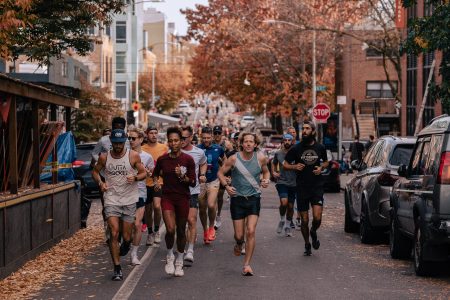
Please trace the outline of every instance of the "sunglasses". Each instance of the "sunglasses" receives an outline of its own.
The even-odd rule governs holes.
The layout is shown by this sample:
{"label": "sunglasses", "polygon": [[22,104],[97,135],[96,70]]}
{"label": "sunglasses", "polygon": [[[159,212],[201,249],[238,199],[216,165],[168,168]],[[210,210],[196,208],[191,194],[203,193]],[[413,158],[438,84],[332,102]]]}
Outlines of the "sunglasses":
{"label": "sunglasses", "polygon": [[185,140],[191,137],[191,135],[189,136],[183,136],[182,135],[181,140]]}
{"label": "sunglasses", "polygon": [[129,136],[128,139],[128,140],[133,141],[137,140],[139,137],[133,137]]}
{"label": "sunglasses", "polygon": [[219,132],[214,132],[214,135],[221,135],[223,133]]}

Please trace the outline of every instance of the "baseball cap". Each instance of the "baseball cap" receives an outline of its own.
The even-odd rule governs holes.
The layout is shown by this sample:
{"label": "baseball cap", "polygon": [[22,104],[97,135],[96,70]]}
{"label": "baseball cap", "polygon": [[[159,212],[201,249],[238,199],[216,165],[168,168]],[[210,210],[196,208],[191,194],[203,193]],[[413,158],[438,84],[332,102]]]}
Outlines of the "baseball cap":
{"label": "baseball cap", "polygon": [[217,133],[222,133],[222,127],[217,125],[213,127],[213,133],[219,132]]}
{"label": "baseball cap", "polygon": [[284,134],[283,137],[283,139],[287,139],[292,140],[293,138],[294,137],[290,134]]}
{"label": "baseball cap", "polygon": [[127,139],[127,135],[123,129],[115,129],[111,132],[110,139],[112,143],[125,143]]}

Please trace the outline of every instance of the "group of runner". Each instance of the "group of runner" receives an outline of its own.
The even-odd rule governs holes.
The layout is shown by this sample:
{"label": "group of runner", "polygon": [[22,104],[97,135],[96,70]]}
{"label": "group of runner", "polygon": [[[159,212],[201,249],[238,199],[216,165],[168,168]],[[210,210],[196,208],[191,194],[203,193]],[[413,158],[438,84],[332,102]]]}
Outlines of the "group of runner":
{"label": "group of runner", "polygon": [[[148,234],[146,244],[150,246],[161,241],[160,226],[162,217],[165,227],[165,242],[167,250],[165,272],[176,277],[183,276],[184,261],[194,263],[194,246],[196,239],[197,215],[199,215],[203,231],[203,241],[205,245],[213,243],[216,238],[216,232],[221,226],[221,212],[225,190],[230,197],[230,212],[233,224],[235,244],[233,253],[237,256],[245,254],[241,275],[250,276],[254,274],[250,264],[255,247],[255,232],[261,206],[261,188],[269,187],[270,177],[267,157],[257,149],[261,142],[256,134],[248,132],[233,132],[228,140],[224,138],[221,126],[205,127],[201,129],[201,143],[194,147],[192,140],[194,132],[191,126],[167,128],[167,145],[158,142],[158,129],[150,125],[145,132],[133,126],[125,133],[125,119],[114,117],[109,142],[103,137],[98,143],[103,145],[94,150],[93,157],[98,156],[92,175],[103,194],[104,207],[103,212],[110,231],[108,242],[114,266],[113,280],[123,280],[119,256],[125,256],[131,248],[131,264],[140,265],[137,252],[142,236],[142,220],[147,226]],[[283,136],[283,147],[276,153],[272,163],[273,176],[277,181],[276,185],[280,198],[280,221],[277,232],[285,231],[287,236],[291,236],[294,201],[296,201],[301,221],[301,231],[305,241],[305,255],[311,255],[311,248],[318,249],[320,245],[317,234],[321,221],[323,201],[323,184],[320,173],[328,164],[324,147],[315,141],[315,128],[313,123],[304,122],[302,129],[302,142],[295,143],[295,129],[291,128]],[[308,211],[311,203],[313,213],[312,227],[309,231]],[[148,143],[143,143],[146,136]]]}

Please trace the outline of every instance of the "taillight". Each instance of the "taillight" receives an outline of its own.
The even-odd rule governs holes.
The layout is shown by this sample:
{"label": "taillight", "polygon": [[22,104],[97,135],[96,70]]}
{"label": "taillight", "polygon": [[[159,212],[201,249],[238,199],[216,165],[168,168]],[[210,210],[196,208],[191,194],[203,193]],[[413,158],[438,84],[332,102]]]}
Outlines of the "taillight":
{"label": "taillight", "polygon": [[73,168],[76,168],[84,165],[84,161],[77,160],[72,163]]}
{"label": "taillight", "polygon": [[385,186],[393,186],[395,182],[399,179],[399,176],[391,174],[390,171],[384,171],[378,176],[377,180],[380,185]]}
{"label": "taillight", "polygon": [[445,152],[441,154],[441,156],[439,170],[437,178],[437,183],[440,184],[450,184],[450,152]]}

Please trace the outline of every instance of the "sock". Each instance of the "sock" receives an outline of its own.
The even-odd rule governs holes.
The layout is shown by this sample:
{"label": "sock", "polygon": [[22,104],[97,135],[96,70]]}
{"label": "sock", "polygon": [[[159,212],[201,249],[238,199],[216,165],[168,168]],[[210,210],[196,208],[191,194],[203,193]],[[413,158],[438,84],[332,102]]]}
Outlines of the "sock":
{"label": "sock", "polygon": [[147,227],[148,234],[152,234],[153,232],[152,227],[150,226]]}
{"label": "sock", "polygon": [[286,216],[281,216],[281,218],[280,218],[282,222],[285,222]]}
{"label": "sock", "polygon": [[154,231],[155,233],[159,231],[159,225],[155,225],[154,227]]}
{"label": "sock", "polygon": [[182,252],[177,252],[177,256],[176,260],[179,261],[183,261],[184,257],[184,253]]}
{"label": "sock", "polygon": [[131,245],[131,255],[137,255],[137,251],[139,247],[140,246]]}
{"label": "sock", "polygon": [[169,248],[171,249],[167,249],[167,256],[169,257],[173,257],[174,256],[173,249],[174,248]]}
{"label": "sock", "polygon": [[193,243],[189,243],[188,246],[188,251],[193,251],[194,248],[194,244]]}
{"label": "sock", "polygon": [[114,265],[114,271],[120,271],[121,269],[121,265],[120,264],[118,265]]}

